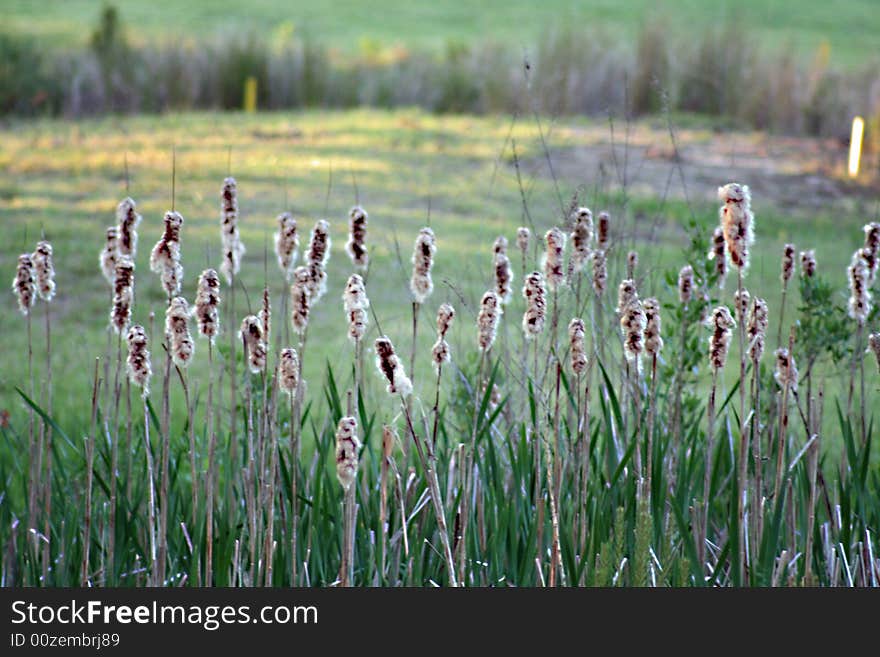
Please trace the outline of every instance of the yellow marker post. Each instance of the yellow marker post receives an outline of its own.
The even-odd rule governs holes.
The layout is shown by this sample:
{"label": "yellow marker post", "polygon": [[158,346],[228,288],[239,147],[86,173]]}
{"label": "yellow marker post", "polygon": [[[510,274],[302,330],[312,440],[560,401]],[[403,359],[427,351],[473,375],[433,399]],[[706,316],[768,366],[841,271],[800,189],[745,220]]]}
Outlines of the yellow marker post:
{"label": "yellow marker post", "polygon": [[864,130],[864,121],[862,117],[856,116],[853,120],[850,146],[848,171],[851,178],[857,177],[859,172],[861,154]]}
{"label": "yellow marker post", "polygon": [[243,109],[246,113],[254,113],[257,108],[257,79],[253,76],[248,76],[245,81]]}

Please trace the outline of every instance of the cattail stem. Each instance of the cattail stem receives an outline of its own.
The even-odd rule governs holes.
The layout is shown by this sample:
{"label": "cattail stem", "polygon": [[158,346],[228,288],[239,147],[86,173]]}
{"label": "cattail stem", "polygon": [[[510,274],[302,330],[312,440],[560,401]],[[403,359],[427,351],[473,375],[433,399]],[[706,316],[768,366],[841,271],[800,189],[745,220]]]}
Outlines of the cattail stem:
{"label": "cattail stem", "polygon": [[[50,558],[51,536],[52,488],[53,453],[52,448],[53,431],[49,422],[44,422],[46,434],[45,441],[45,450],[46,454],[45,461],[44,500],[44,535],[48,540],[43,543],[43,582],[48,583],[48,573]],[[52,389],[51,331],[50,304],[46,301],[45,306],[46,365],[46,414],[52,418],[52,406],[53,402]]]}
{"label": "cattail stem", "polygon": [[378,532],[380,539],[380,565],[376,580],[377,586],[385,582],[386,572],[388,528],[387,530],[388,507],[388,485],[389,463],[391,457],[385,443],[386,439],[385,431],[383,431],[382,459],[380,469],[380,499],[379,522]]}
{"label": "cattail stem", "polygon": [[562,574],[562,568],[560,548],[560,538],[557,502],[559,491],[557,487],[559,481],[560,465],[559,457],[560,439],[560,396],[561,364],[557,360],[554,411],[554,424],[553,431],[555,439],[555,448],[552,456],[549,441],[545,441],[545,456],[547,471],[548,491],[551,515],[551,564],[549,574],[549,585],[552,589],[556,585],[557,567]]}
{"label": "cattail stem", "polygon": [[270,456],[268,470],[269,481],[266,502],[268,506],[267,534],[265,544],[265,586],[269,587],[273,585],[274,528],[275,518],[276,486],[278,465],[277,461],[278,455],[278,446],[276,438],[276,432],[267,426],[266,440],[270,442]]}
{"label": "cattail stem", "polygon": [[82,543],[83,547],[83,556],[81,568],[80,586],[85,587],[89,582],[89,572],[91,537],[92,501],[94,454],[94,447],[96,442],[97,422],[98,400],[100,388],[100,381],[98,375],[100,358],[96,358],[93,382],[91,419],[90,432],[86,439],[85,449],[86,455],[86,488]]}
{"label": "cattail stem", "polygon": [[417,336],[419,311],[421,306],[418,302],[414,301],[412,303],[412,347],[411,352],[410,367],[409,371],[411,380],[415,381],[415,371],[414,373],[417,345]]}
{"label": "cattail stem", "polygon": [[651,381],[650,398],[648,402],[647,432],[646,449],[645,487],[646,498],[650,507],[652,494],[653,456],[654,449],[653,444],[653,440],[656,406],[657,366],[657,353],[651,354]]}
{"label": "cattail stem", "polygon": [[813,534],[815,523],[816,489],[819,452],[819,437],[821,429],[816,422],[815,400],[811,400],[811,407],[813,411],[810,416],[811,428],[807,431],[813,435],[808,438],[814,442],[810,447],[808,459],[809,481],[809,487],[808,516],[806,538],[804,571],[805,575],[804,583],[810,587],[813,582],[813,566],[812,562]]}
{"label": "cattail stem", "polygon": [[[228,316],[226,325],[228,329],[230,346],[229,350],[230,418],[229,450],[230,458],[230,474],[227,478],[226,495],[226,500],[232,500],[234,481],[239,471],[237,424],[237,383],[236,332],[233,327],[235,326],[235,273],[230,272],[229,296],[230,300],[227,311]],[[228,514],[228,522],[231,526],[234,518],[235,504],[227,504]]]}
{"label": "cattail stem", "polygon": [[208,441],[208,469],[206,485],[206,551],[205,586],[209,587],[213,586],[213,527],[214,505],[216,443],[215,424],[215,413],[213,397],[214,379],[213,346],[213,340],[209,338],[208,343],[208,358],[209,374],[206,413]]}
{"label": "cattail stem", "polygon": [[[290,416],[290,433],[289,437],[290,445],[291,500],[290,504],[291,526],[291,586],[297,586],[298,557],[297,552],[298,517],[298,488],[299,466],[299,426],[297,414],[299,389],[290,396],[289,408]],[[299,386],[303,385],[300,378]]]}
{"label": "cattail stem", "polygon": [[[786,305],[788,281],[784,280],[781,298],[780,314],[777,337],[777,348],[782,347],[782,338],[784,326],[784,320]],[[742,275],[740,269],[740,280]],[[740,290],[741,288],[741,279],[740,281]]]}
{"label": "cattail stem", "polygon": [[[737,548],[740,553],[737,560],[736,572],[738,584],[742,585],[744,578],[744,562],[745,558],[744,537],[745,533],[743,523],[746,470],[745,461],[747,451],[746,420],[746,408],[745,404],[746,396],[745,384],[746,378],[746,362],[747,356],[745,339],[747,310],[746,306],[743,302],[744,297],[743,282],[743,267],[737,267],[738,292],[735,300],[738,314],[737,320],[739,339],[740,371],[739,387],[740,409],[739,417],[740,427],[740,464],[737,493],[739,532]],[[783,289],[782,314],[784,312],[786,283]]]}
{"label": "cattail stem", "polygon": [[156,525],[156,495],[152,448],[150,440],[150,419],[148,410],[147,397],[143,396],[144,432],[145,450],[147,469],[149,495],[148,524],[150,547],[150,581],[152,586],[158,586],[159,582],[157,578],[157,548]]}
{"label": "cattail stem", "polygon": [[859,360],[860,380],[860,416],[861,444],[863,448],[867,442],[866,419],[865,375],[864,362],[864,356],[865,348],[862,344],[862,339],[864,330],[864,326],[860,322],[856,340],[856,354]]}
{"label": "cattail stem", "polygon": [[169,471],[170,449],[170,387],[171,353],[170,336],[166,333],[165,350],[166,354],[163,381],[161,437],[161,462],[160,466],[161,474],[160,491],[159,542],[157,572],[157,586],[164,586],[166,569],[167,553],[167,526],[169,499],[169,488],[170,482]]}
{"label": "cattail stem", "polygon": [[355,497],[356,485],[352,484],[344,493],[343,508],[343,514],[344,518],[343,527],[343,542],[342,561],[340,569],[340,583],[342,587],[351,587],[353,576],[354,533],[355,509]]}
{"label": "cattail stem", "polygon": [[107,556],[107,569],[105,575],[105,582],[109,585],[113,585],[115,578],[115,536],[117,501],[119,458],[119,451],[118,447],[120,431],[119,414],[121,391],[121,386],[119,381],[122,364],[122,330],[117,334],[117,355],[113,391],[114,389],[113,412],[114,424],[112,433],[111,460],[109,477],[110,485],[109,533],[106,550]]}
{"label": "cattail stem", "polygon": [[781,401],[779,409],[779,418],[777,442],[777,452],[776,473],[774,487],[774,503],[778,504],[780,495],[783,475],[783,464],[789,419],[788,408],[790,387],[789,382],[790,377],[786,375],[781,396]]}
{"label": "cattail stem", "polygon": [[[757,555],[761,544],[761,538],[763,531],[763,469],[764,469],[761,445],[762,440],[759,428],[756,432],[757,421],[749,424],[754,468],[754,487],[752,514],[754,518],[753,545],[753,553]],[[753,407],[755,411],[755,417],[760,417],[760,372],[756,362],[752,374],[752,391]]]}
{"label": "cattail stem", "polygon": [[[35,439],[35,422],[33,408],[29,406],[29,462],[28,513],[29,528],[36,528],[38,524],[36,516],[36,502],[39,473],[36,468],[38,459],[37,454],[37,445]],[[27,336],[29,391],[30,399],[35,400],[35,388],[33,366],[32,331],[32,319],[30,308],[26,314]]]}
{"label": "cattail stem", "polygon": [[712,381],[707,413],[708,419],[703,492],[703,516],[699,542],[697,546],[701,572],[705,567],[705,553],[708,536],[712,465],[712,459],[714,448],[714,430],[716,395],[718,376],[718,369],[712,368]]}
{"label": "cattail stem", "polygon": [[464,483],[461,500],[460,515],[461,535],[458,545],[458,580],[463,584],[466,580],[465,572],[467,549],[466,542],[469,517],[470,498],[472,493],[477,432],[481,403],[482,378],[486,355],[486,351],[481,349],[476,381],[474,385],[474,411],[469,450],[464,460]]}

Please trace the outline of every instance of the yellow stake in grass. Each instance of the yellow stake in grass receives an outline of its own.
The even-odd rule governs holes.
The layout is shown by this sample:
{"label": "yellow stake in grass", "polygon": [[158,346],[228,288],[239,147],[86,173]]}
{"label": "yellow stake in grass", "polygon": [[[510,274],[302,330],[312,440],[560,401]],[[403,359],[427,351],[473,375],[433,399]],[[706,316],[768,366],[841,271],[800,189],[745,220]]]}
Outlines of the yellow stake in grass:
{"label": "yellow stake in grass", "polygon": [[246,78],[244,90],[244,98],[243,107],[245,112],[250,113],[255,113],[257,106],[257,79],[253,75]]}
{"label": "yellow stake in grass", "polygon": [[860,159],[864,130],[864,121],[861,116],[857,116],[853,119],[849,157],[849,164],[848,169],[850,178],[854,178],[858,176],[860,164]]}

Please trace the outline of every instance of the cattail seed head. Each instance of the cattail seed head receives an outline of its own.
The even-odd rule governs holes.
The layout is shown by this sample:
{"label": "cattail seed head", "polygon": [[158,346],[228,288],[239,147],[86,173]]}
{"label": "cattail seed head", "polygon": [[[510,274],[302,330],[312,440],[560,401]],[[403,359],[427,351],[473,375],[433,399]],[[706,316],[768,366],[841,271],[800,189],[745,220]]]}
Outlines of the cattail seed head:
{"label": "cattail seed head", "polygon": [[12,291],[16,295],[20,312],[25,316],[29,315],[31,309],[35,303],[36,295],[36,285],[34,275],[34,264],[31,254],[21,254],[18,259],[18,264],[15,278],[12,283]]}
{"label": "cattail seed head", "polygon": [[354,266],[363,269],[367,268],[368,262],[368,254],[365,243],[367,230],[368,216],[367,212],[360,206],[355,206],[350,210],[349,217],[349,239],[346,245],[346,250],[349,255]]}
{"label": "cattail seed head", "polygon": [[412,381],[407,377],[402,363],[396,354],[392,343],[387,337],[383,336],[375,340],[376,361],[379,372],[385,377],[389,384],[387,390],[389,394],[399,394],[406,398],[412,393]]}
{"label": "cattail seed head", "polygon": [[546,289],[543,275],[538,271],[534,271],[527,276],[523,286],[522,293],[526,303],[526,308],[523,318],[523,330],[526,339],[533,339],[542,333],[544,327],[546,315]]}
{"label": "cattail seed head", "polygon": [[525,227],[519,227],[517,231],[517,244],[524,257],[526,254],[529,246],[530,238],[530,232],[529,228]]}
{"label": "cattail seed head", "polygon": [[512,297],[513,285],[513,276],[512,269],[509,258],[503,253],[499,253],[495,255],[494,269],[495,271],[495,291],[498,296],[500,303],[507,304]]}
{"label": "cattail seed head", "polygon": [[592,252],[592,284],[594,291],[597,296],[602,296],[606,290],[607,286],[607,263],[605,251],[597,249]]}
{"label": "cattail seed head", "polygon": [[545,237],[546,249],[543,261],[544,276],[548,287],[551,291],[556,289],[564,283],[563,253],[566,241],[566,236],[559,228],[554,227],[546,232]]}
{"label": "cattail seed head", "polygon": [[261,308],[258,315],[263,329],[263,338],[267,351],[269,346],[271,343],[271,319],[272,315],[271,308],[271,301],[269,288],[267,284],[264,288]]}
{"label": "cattail seed head", "polygon": [[807,250],[800,253],[801,269],[801,276],[807,278],[811,278],[815,275],[816,267],[816,259],[814,250]]}
{"label": "cattail seed head", "polygon": [[106,239],[105,244],[99,256],[99,261],[102,273],[109,285],[113,286],[118,255],[118,229],[115,225],[106,229]]}
{"label": "cattail seed head", "polygon": [[627,257],[627,277],[631,279],[635,278],[635,272],[637,268],[638,264],[638,252],[634,250],[628,252]]}
{"label": "cattail seed head", "polygon": [[54,297],[56,291],[55,274],[53,259],[53,250],[51,244],[47,241],[41,241],[37,243],[36,248],[32,256],[36,281],[37,292],[40,298],[49,303]]}
{"label": "cattail seed head", "polygon": [[134,276],[135,266],[133,261],[127,257],[120,256],[117,262],[114,279],[114,291],[113,304],[110,317],[112,326],[117,333],[122,334],[127,330],[131,319],[131,314],[134,297]]}
{"label": "cattail seed head", "polygon": [[597,248],[603,252],[607,251],[610,241],[610,215],[606,212],[602,211],[598,216],[597,227]]}
{"label": "cattail seed head", "polygon": [[296,350],[290,347],[282,349],[280,354],[279,365],[279,386],[282,392],[293,398],[296,393],[299,383],[300,369],[299,358]]}
{"label": "cattail seed head", "polygon": [[878,366],[878,370],[880,370],[880,332],[870,334],[868,341],[869,348],[874,354],[876,358]]}
{"label": "cattail seed head", "polygon": [[311,305],[310,290],[311,276],[309,272],[309,268],[305,266],[297,267],[293,274],[293,281],[291,285],[290,292],[291,322],[294,330],[298,335],[303,335],[308,325]]}
{"label": "cattail seed head", "polygon": [[501,303],[498,295],[492,290],[485,292],[481,300],[477,324],[478,328],[478,345],[480,350],[484,352],[489,350],[494,343],[496,336],[497,328],[502,312]]}
{"label": "cattail seed head", "polygon": [[351,340],[356,343],[363,339],[368,323],[368,313],[362,308],[354,308],[347,312],[348,324],[348,335]]}
{"label": "cattail seed head", "polygon": [[259,317],[254,315],[248,315],[243,319],[239,335],[245,347],[248,359],[248,365],[251,372],[255,374],[263,371],[266,366],[267,356],[267,350],[263,325]]}
{"label": "cattail seed head", "polygon": [[586,265],[590,257],[591,250],[590,245],[593,238],[593,220],[592,213],[587,207],[582,207],[577,209],[574,215],[574,221],[571,233],[572,254],[571,255],[572,267],[574,272],[581,272]]}
{"label": "cattail seed head", "polygon": [[686,265],[680,270],[678,280],[679,300],[685,306],[689,304],[693,297],[694,285],[694,271],[691,265]]}
{"label": "cattail seed head", "polygon": [[221,233],[223,252],[223,258],[220,269],[229,284],[232,284],[232,277],[239,273],[241,258],[246,251],[241,241],[238,227],[239,209],[237,199],[237,184],[235,179],[227,176],[224,180],[221,190]]}
{"label": "cattail seed head", "polygon": [[503,236],[498,236],[495,241],[493,245],[493,255],[497,256],[500,254],[507,255],[508,242],[507,238]]}
{"label": "cattail seed head", "polygon": [[415,241],[414,250],[412,258],[413,270],[410,285],[411,292],[416,303],[424,303],[433,290],[433,284],[431,274],[436,247],[434,232],[428,226],[421,229]]}
{"label": "cattail seed head", "polygon": [[135,325],[129,329],[127,336],[128,351],[127,362],[127,370],[130,382],[134,385],[142,388],[142,395],[146,398],[149,394],[149,381],[152,375],[151,362],[147,336],[143,326]]}
{"label": "cattail seed head", "polygon": [[751,360],[756,366],[762,357],[765,347],[765,341],[766,331],[768,327],[768,307],[765,300],[757,297],[753,301],[747,327],[749,351],[749,356]]}
{"label": "cattail seed head", "polygon": [[437,329],[438,333],[441,338],[445,337],[451,327],[455,314],[454,307],[447,303],[443,303],[438,309],[437,316]]}
{"label": "cattail seed head", "polygon": [[652,297],[644,300],[642,306],[646,317],[645,340],[645,350],[648,355],[655,356],[659,353],[663,346],[660,305],[657,299]]}
{"label": "cattail seed head", "polygon": [[712,247],[708,256],[710,260],[714,261],[716,274],[717,274],[719,287],[723,287],[727,271],[727,263],[725,249],[725,238],[724,231],[720,226],[714,230],[712,241]]}
{"label": "cattail seed head", "polygon": [[876,222],[872,222],[864,226],[865,238],[864,246],[862,250],[868,269],[868,284],[873,286],[880,264],[880,223]]}
{"label": "cattail seed head", "polygon": [[154,247],[151,253],[150,262],[151,271],[160,275],[163,288],[169,298],[177,296],[180,292],[183,275],[183,269],[180,263],[181,258],[180,249],[180,230],[184,220],[180,213],[170,211],[165,213],[164,220],[165,226],[163,236]]}
{"label": "cattail seed head", "polygon": [[745,289],[737,290],[734,294],[734,304],[736,316],[736,321],[739,323],[745,323],[750,304],[750,293]]}
{"label": "cattail seed head", "polygon": [[346,492],[350,489],[356,478],[358,467],[358,455],[361,445],[357,432],[357,420],[353,417],[347,416],[341,418],[338,425],[336,435],[336,465],[337,477],[342,487]]}
{"label": "cattail seed head", "polygon": [[640,359],[644,346],[644,335],[647,323],[646,315],[640,302],[637,298],[625,308],[620,320],[620,324],[624,334],[624,352],[628,361],[635,364],[637,373],[640,370]]}
{"label": "cattail seed head", "polygon": [[585,325],[583,320],[579,318],[574,318],[570,321],[568,329],[570,344],[571,367],[574,373],[580,375],[586,370],[587,364],[587,357],[585,345]]}
{"label": "cattail seed head", "polygon": [[787,387],[796,393],[797,390],[799,374],[793,357],[786,348],[780,348],[775,351],[776,363],[774,378],[781,388]]}
{"label": "cattail seed head", "polygon": [[306,257],[306,262],[310,278],[309,289],[312,304],[317,303],[326,291],[326,267],[330,256],[331,240],[329,232],[330,226],[326,220],[318,220],[312,230]]}
{"label": "cattail seed head", "polygon": [[136,205],[133,199],[127,197],[121,201],[117,207],[116,214],[118,225],[118,251],[120,255],[135,258],[137,249],[137,242],[138,240],[137,229],[142,219],[141,215],[136,212]]}
{"label": "cattail seed head", "polygon": [[436,369],[438,368],[443,364],[450,361],[451,358],[450,353],[450,347],[447,341],[443,337],[439,337],[433,346],[431,354],[433,363]]}
{"label": "cattail seed head", "polygon": [[636,286],[632,279],[623,279],[619,285],[618,292],[618,299],[617,312],[618,316],[623,316],[629,306],[638,302],[638,295]]}
{"label": "cattail seed head", "polygon": [[790,243],[784,244],[781,265],[781,279],[784,287],[787,285],[793,274],[794,269],[795,245]]}
{"label": "cattail seed head", "polygon": [[754,240],[754,217],[750,207],[750,194],[748,186],[730,183],[718,189],[718,195],[723,204],[720,210],[721,224],[731,261],[734,266],[744,270],[748,267],[749,257],[749,250]]}
{"label": "cattail seed head", "polygon": [[727,360],[732,334],[732,329],[737,325],[729,310],[726,306],[719,306],[712,311],[710,327],[711,326],[713,332],[710,338],[710,346],[709,355],[711,367],[716,371],[724,368]]}
{"label": "cattail seed head", "polygon": [[296,220],[290,212],[283,212],[277,217],[278,225],[278,229],[274,235],[274,240],[275,250],[279,266],[288,282],[291,278],[294,266],[298,255],[299,243],[299,239]]}
{"label": "cattail seed head", "polygon": [[195,314],[199,333],[213,342],[219,330],[220,279],[215,269],[207,268],[201,274],[198,281],[197,295],[194,302]]}
{"label": "cattail seed head", "polygon": [[170,349],[173,361],[179,367],[187,367],[191,361],[194,353],[194,344],[189,329],[188,320],[190,313],[186,299],[180,295],[171,299],[166,312],[165,332],[170,344]]}
{"label": "cattail seed head", "polygon": [[367,296],[363,279],[359,274],[353,274],[348,280],[344,291],[343,298],[344,306],[347,311],[355,309],[367,309],[371,305]]}
{"label": "cattail seed head", "polygon": [[865,323],[871,310],[871,295],[868,288],[868,265],[863,256],[861,248],[855,252],[848,270],[850,294],[848,305],[848,315],[860,324]]}

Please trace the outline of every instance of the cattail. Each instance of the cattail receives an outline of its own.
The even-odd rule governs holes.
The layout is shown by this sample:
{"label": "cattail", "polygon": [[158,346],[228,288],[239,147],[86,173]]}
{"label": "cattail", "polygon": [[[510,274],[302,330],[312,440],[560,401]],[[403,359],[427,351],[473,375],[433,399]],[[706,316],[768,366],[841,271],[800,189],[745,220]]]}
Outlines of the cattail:
{"label": "cattail", "polygon": [[783,389],[786,385],[792,390],[796,392],[798,384],[798,371],[793,357],[786,348],[780,348],[775,351],[776,361],[776,366],[774,378],[779,386]]}
{"label": "cattail", "polygon": [[436,367],[438,367],[445,363],[450,361],[450,347],[447,341],[443,337],[439,337],[432,348],[432,361]]}
{"label": "cattail", "polygon": [[598,216],[597,241],[597,248],[603,252],[607,251],[610,241],[610,215],[606,212],[602,211]]}
{"label": "cattail", "polygon": [[412,392],[412,383],[405,373],[403,365],[395,352],[392,342],[387,337],[383,336],[375,340],[376,361],[378,370],[387,380],[389,384],[387,390],[389,394],[399,394],[407,398]]}
{"label": "cattail", "polygon": [[127,257],[120,256],[117,263],[114,279],[114,291],[113,304],[110,317],[112,326],[116,332],[122,334],[128,328],[130,320],[134,295],[134,276],[135,266],[133,261]]}
{"label": "cattail", "polygon": [[29,254],[20,254],[18,261],[17,273],[12,283],[12,291],[16,295],[20,312],[24,315],[28,315],[35,302],[36,296],[36,285],[34,277],[34,265],[32,256]]}
{"label": "cattail", "polygon": [[488,351],[494,343],[496,336],[497,328],[502,312],[500,301],[498,296],[495,292],[490,290],[485,293],[481,300],[477,324],[478,328],[478,345],[480,350],[484,352]]}
{"label": "cattail", "polygon": [[745,289],[737,290],[734,294],[734,304],[736,316],[736,321],[739,323],[744,323],[750,306],[750,293]]}
{"label": "cattail", "polygon": [[267,351],[269,345],[271,342],[271,303],[269,287],[268,285],[264,287],[262,305],[258,315],[263,329],[263,338]]}
{"label": "cattail", "polygon": [[871,295],[868,289],[868,266],[860,249],[854,253],[850,267],[848,268],[850,295],[848,306],[848,315],[860,324],[864,324],[871,310]]}
{"label": "cattail", "polygon": [[166,319],[165,330],[170,343],[170,349],[173,361],[179,367],[187,367],[191,361],[194,353],[194,344],[189,331],[188,320],[190,313],[186,299],[180,296],[172,298],[166,311]]}
{"label": "cattail", "polygon": [[686,265],[680,270],[678,280],[679,299],[682,304],[685,305],[689,304],[693,297],[694,283],[694,271],[691,265]]}
{"label": "cattail", "polygon": [[765,300],[757,297],[753,301],[747,327],[749,354],[751,360],[756,366],[762,357],[765,347],[765,341],[766,331],[768,327],[768,307]]}
{"label": "cattail", "polygon": [[801,269],[801,276],[807,278],[811,278],[815,275],[816,267],[816,259],[814,250],[807,250],[800,253]]}
{"label": "cattail", "polygon": [[367,212],[361,206],[355,206],[350,210],[349,217],[349,239],[346,245],[346,250],[350,257],[354,266],[363,269],[367,268],[368,262],[368,254],[365,243],[366,237],[368,218]]}
{"label": "cattail", "polygon": [[519,227],[517,231],[517,244],[524,258],[526,254],[529,246],[530,238],[530,232],[529,228],[525,227]]}
{"label": "cattail", "polygon": [[878,366],[878,370],[880,370],[880,333],[873,333],[869,335],[868,344],[869,348],[874,354],[876,358]]}
{"label": "cattail", "polygon": [[295,332],[300,335],[304,334],[308,324],[311,305],[310,290],[310,286],[311,278],[308,267],[302,266],[296,269],[293,274],[293,281],[290,290],[291,322]]}
{"label": "cattail", "polygon": [[220,269],[229,284],[233,283],[231,278],[239,272],[241,257],[245,254],[245,249],[240,239],[238,227],[238,220],[239,210],[237,200],[237,184],[235,178],[228,177],[224,180],[221,192],[221,232],[223,251],[223,259]]}
{"label": "cattail", "polygon": [[783,248],[783,251],[781,269],[781,278],[783,286],[787,286],[788,282],[792,277],[794,269],[795,245],[790,243],[786,243]]}
{"label": "cattail", "polygon": [[581,272],[585,266],[590,256],[590,244],[593,238],[593,222],[592,213],[587,207],[580,207],[575,213],[573,227],[571,233],[572,253],[571,257],[572,267],[575,272]]}
{"label": "cattail", "polygon": [[555,290],[564,282],[563,255],[566,239],[565,235],[559,228],[555,227],[547,231],[545,235],[546,251],[543,260],[543,266],[545,278],[547,285],[550,290]]}
{"label": "cattail", "polygon": [[639,259],[638,256],[638,252],[634,250],[628,252],[627,257],[627,274],[628,278],[634,278],[635,272],[637,268]]}
{"label": "cattail", "polygon": [[416,303],[424,303],[433,290],[433,284],[431,276],[431,271],[436,250],[435,236],[431,228],[427,227],[421,229],[416,239],[412,258],[413,270],[410,285],[410,290]]}
{"label": "cattail", "polygon": [[634,281],[631,279],[625,279],[621,281],[618,290],[618,301],[617,312],[618,316],[623,316],[629,306],[638,302],[638,296],[636,287]]}
{"label": "cattail", "polygon": [[297,222],[290,212],[283,212],[277,217],[278,225],[278,229],[274,236],[274,241],[276,254],[279,266],[283,273],[286,280],[290,280],[298,254],[299,242],[299,238],[297,230]]}
{"label": "cattail", "polygon": [[493,255],[507,255],[508,242],[507,238],[503,236],[498,236],[495,241],[493,245]]}
{"label": "cattail", "polygon": [[587,364],[587,356],[585,346],[585,325],[583,320],[579,318],[573,318],[570,322],[568,328],[570,343],[571,366],[574,373],[580,375],[586,370]]}
{"label": "cattail", "polygon": [[318,220],[311,233],[308,249],[306,254],[307,270],[309,274],[309,291],[312,304],[316,303],[326,292],[326,266],[329,260],[330,254],[331,240],[329,232],[330,226],[326,220]]}
{"label": "cattail", "polygon": [[638,371],[640,367],[640,358],[641,354],[644,349],[644,335],[647,321],[646,316],[641,303],[636,299],[625,308],[620,320],[621,327],[624,333],[624,350],[627,361],[634,362]]}
{"label": "cattail", "polygon": [[437,314],[437,329],[440,337],[445,337],[451,327],[455,314],[454,308],[449,303],[444,303],[439,308]]}
{"label": "cattail", "polygon": [[180,230],[184,220],[181,214],[173,211],[165,212],[164,220],[165,226],[163,236],[154,247],[151,253],[150,262],[151,271],[160,275],[163,288],[169,298],[176,296],[180,293],[183,269],[180,263]]}
{"label": "cattail", "polygon": [[358,471],[358,455],[361,444],[357,434],[357,420],[353,417],[347,416],[340,419],[336,434],[336,465],[337,477],[344,490],[348,491],[354,482]]}
{"label": "cattail", "polygon": [[55,277],[55,273],[53,261],[53,250],[51,244],[47,241],[41,241],[37,243],[36,248],[32,256],[36,281],[37,291],[40,298],[49,303],[54,297],[56,290]]}
{"label": "cattail", "polygon": [[868,281],[869,285],[873,285],[880,265],[880,223],[876,222],[872,222],[864,226],[865,238],[864,246],[862,250],[868,269]]}
{"label": "cattail", "polygon": [[295,394],[299,384],[300,368],[298,355],[296,350],[292,348],[283,348],[280,354],[279,367],[279,386],[282,392],[288,394],[292,399]]}
{"label": "cattail", "polygon": [[120,255],[131,257],[133,260],[136,256],[138,238],[137,229],[142,219],[141,215],[136,212],[136,205],[133,199],[127,197],[121,201],[117,207],[116,213],[118,225],[118,251]]}
{"label": "cattail", "polygon": [[248,315],[243,319],[239,335],[245,345],[249,361],[249,368],[251,372],[255,374],[263,371],[266,365],[267,355],[267,351],[264,328],[259,317],[254,315]]}
{"label": "cattail", "polygon": [[607,264],[605,250],[594,250],[592,254],[592,268],[593,270],[592,283],[594,291],[597,296],[602,296],[606,290],[607,284]]}
{"label": "cattail", "polygon": [[216,270],[209,268],[203,271],[199,278],[196,298],[194,304],[197,323],[199,333],[213,342],[219,330],[219,312],[220,296],[219,292],[220,280]]}
{"label": "cattail", "polygon": [[546,314],[546,290],[543,275],[538,271],[534,271],[526,277],[522,291],[523,296],[526,302],[526,308],[523,318],[523,329],[526,340],[536,337],[542,333],[544,327]]}
{"label": "cattail", "polygon": [[494,265],[495,273],[495,279],[496,285],[495,290],[501,304],[508,304],[512,296],[513,286],[513,274],[509,258],[503,253],[496,253]]}
{"label": "cattail", "polygon": [[348,322],[348,336],[354,343],[362,340],[365,335],[368,322],[368,316],[366,311],[362,308],[355,308],[346,311]]}
{"label": "cattail", "polygon": [[712,247],[708,256],[710,260],[714,261],[719,286],[723,287],[727,271],[727,262],[725,252],[725,238],[724,231],[720,226],[714,230],[712,241]]}
{"label": "cattail", "polygon": [[127,368],[129,379],[132,384],[141,388],[144,397],[149,396],[149,381],[152,375],[150,356],[147,336],[143,326],[135,325],[129,329],[127,336],[128,349]]}
{"label": "cattail", "polygon": [[118,255],[118,228],[114,226],[106,228],[106,240],[105,245],[100,254],[99,259],[101,270],[106,281],[113,287],[114,282],[115,272]]}
{"label": "cattail", "polygon": [[710,341],[710,350],[709,354],[711,367],[717,371],[721,369],[725,366],[727,360],[732,334],[732,329],[737,325],[729,310],[726,306],[719,306],[712,311],[711,321],[710,325],[713,331]]}
{"label": "cattail", "polygon": [[363,279],[359,274],[353,274],[348,280],[343,295],[344,308],[348,311],[354,309],[367,309],[371,305],[367,296]]}
{"label": "cattail", "polygon": [[724,204],[720,209],[721,222],[728,251],[733,265],[743,270],[748,267],[749,249],[754,241],[754,216],[750,209],[750,195],[748,186],[730,183],[718,189],[719,198]]}
{"label": "cattail", "polygon": [[655,356],[659,353],[663,346],[663,340],[661,334],[661,324],[660,305],[657,299],[652,297],[644,300],[642,305],[646,318],[646,325],[644,334],[645,338],[645,350],[648,355]]}

